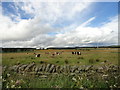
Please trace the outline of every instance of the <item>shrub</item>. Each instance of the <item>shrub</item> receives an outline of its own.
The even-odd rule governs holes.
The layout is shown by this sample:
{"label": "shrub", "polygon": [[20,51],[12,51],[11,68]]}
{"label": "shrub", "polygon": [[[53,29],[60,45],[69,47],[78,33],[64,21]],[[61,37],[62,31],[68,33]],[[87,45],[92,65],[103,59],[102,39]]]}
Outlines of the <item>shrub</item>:
{"label": "shrub", "polygon": [[62,58],[61,56],[60,58]]}
{"label": "shrub", "polygon": [[59,61],[56,61],[56,63],[59,63]]}
{"label": "shrub", "polygon": [[77,63],[80,63],[78,60]]}
{"label": "shrub", "polygon": [[14,59],[12,56],[10,59]]}
{"label": "shrub", "polygon": [[68,60],[65,60],[65,64],[68,64]]}
{"label": "shrub", "polygon": [[96,58],[96,62],[99,62],[101,60],[97,59]]}
{"label": "shrub", "polygon": [[89,59],[89,63],[92,64],[94,63],[94,60],[93,59]]}
{"label": "shrub", "polygon": [[40,61],[41,64],[46,63],[44,61]]}
{"label": "shrub", "polygon": [[82,57],[78,57],[78,59],[85,59]]}
{"label": "shrub", "polygon": [[106,61],[108,60],[104,60],[104,63],[108,62]]}
{"label": "shrub", "polygon": [[31,57],[31,59],[36,59],[32,57]]}

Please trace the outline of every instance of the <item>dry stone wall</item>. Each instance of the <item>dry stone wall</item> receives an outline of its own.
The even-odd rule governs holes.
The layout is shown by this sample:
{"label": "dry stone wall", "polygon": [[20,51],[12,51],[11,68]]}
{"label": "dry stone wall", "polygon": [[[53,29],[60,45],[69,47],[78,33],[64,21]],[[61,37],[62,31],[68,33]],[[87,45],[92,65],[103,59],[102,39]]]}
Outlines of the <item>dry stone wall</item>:
{"label": "dry stone wall", "polygon": [[11,72],[12,71],[19,73],[32,72],[36,72],[36,73],[40,72],[53,73],[75,73],[79,74],[83,72],[94,72],[103,73],[107,71],[112,72],[117,72],[119,70],[119,66],[114,65],[106,66],[101,66],[99,67],[91,65],[87,66],[84,65],[80,66],[72,66],[68,65],[60,66],[52,64],[43,64],[37,65],[34,63],[30,63],[32,64],[22,64],[13,66],[9,68]]}

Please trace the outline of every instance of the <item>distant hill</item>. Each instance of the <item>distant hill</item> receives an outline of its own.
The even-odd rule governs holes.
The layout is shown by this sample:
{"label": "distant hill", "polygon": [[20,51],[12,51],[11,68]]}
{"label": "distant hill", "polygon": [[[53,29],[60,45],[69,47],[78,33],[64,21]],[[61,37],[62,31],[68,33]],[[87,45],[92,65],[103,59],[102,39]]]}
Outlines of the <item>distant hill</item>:
{"label": "distant hill", "polygon": [[[120,45],[113,45],[109,46],[105,46],[93,47],[51,47],[45,49],[75,49],[88,48],[120,48]],[[0,46],[0,52],[4,52],[2,53],[7,52],[17,52],[28,51],[32,51],[38,49],[36,48],[1,48]],[[44,48],[40,48],[37,50],[44,50]]]}
{"label": "distant hill", "polygon": [[3,53],[6,52],[17,52],[28,51],[32,51],[36,49],[37,48],[3,48],[1,49]]}
{"label": "distant hill", "polygon": [[120,48],[120,45],[114,45],[110,46],[105,46],[93,47],[52,47],[46,49],[73,49],[86,48]]}

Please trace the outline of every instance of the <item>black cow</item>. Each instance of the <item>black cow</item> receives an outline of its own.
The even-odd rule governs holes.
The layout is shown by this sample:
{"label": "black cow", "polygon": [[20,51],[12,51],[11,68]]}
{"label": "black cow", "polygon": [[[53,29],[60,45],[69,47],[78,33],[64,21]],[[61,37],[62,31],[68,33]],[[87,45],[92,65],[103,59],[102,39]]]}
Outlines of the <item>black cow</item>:
{"label": "black cow", "polygon": [[74,52],[71,53],[74,54]]}
{"label": "black cow", "polygon": [[40,57],[42,55],[40,54],[36,54],[36,57]]}
{"label": "black cow", "polygon": [[78,52],[74,52],[75,56],[77,53]]}
{"label": "black cow", "polygon": [[77,52],[77,55],[81,55],[81,52]]}

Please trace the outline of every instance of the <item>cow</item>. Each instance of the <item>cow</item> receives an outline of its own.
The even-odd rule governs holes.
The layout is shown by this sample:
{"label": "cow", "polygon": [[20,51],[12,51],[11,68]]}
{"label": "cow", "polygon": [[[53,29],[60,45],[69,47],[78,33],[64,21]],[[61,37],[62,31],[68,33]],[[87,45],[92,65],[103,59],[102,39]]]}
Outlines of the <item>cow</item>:
{"label": "cow", "polygon": [[49,52],[45,52],[45,54],[49,54]]}
{"label": "cow", "polygon": [[59,55],[63,52],[56,52],[57,55]]}
{"label": "cow", "polygon": [[56,55],[53,53],[52,52],[51,57],[54,57]]}
{"label": "cow", "polygon": [[71,53],[74,54],[74,52]]}
{"label": "cow", "polygon": [[40,57],[42,55],[40,54],[33,53],[35,54],[35,57]]}
{"label": "cow", "polygon": [[40,57],[42,55],[40,54],[36,54],[36,57]]}
{"label": "cow", "polygon": [[55,55],[59,55],[63,53],[61,52],[54,52]]}
{"label": "cow", "polygon": [[81,52],[77,52],[77,55],[81,55]]}
{"label": "cow", "polygon": [[77,52],[74,52],[74,54],[77,54]]}

